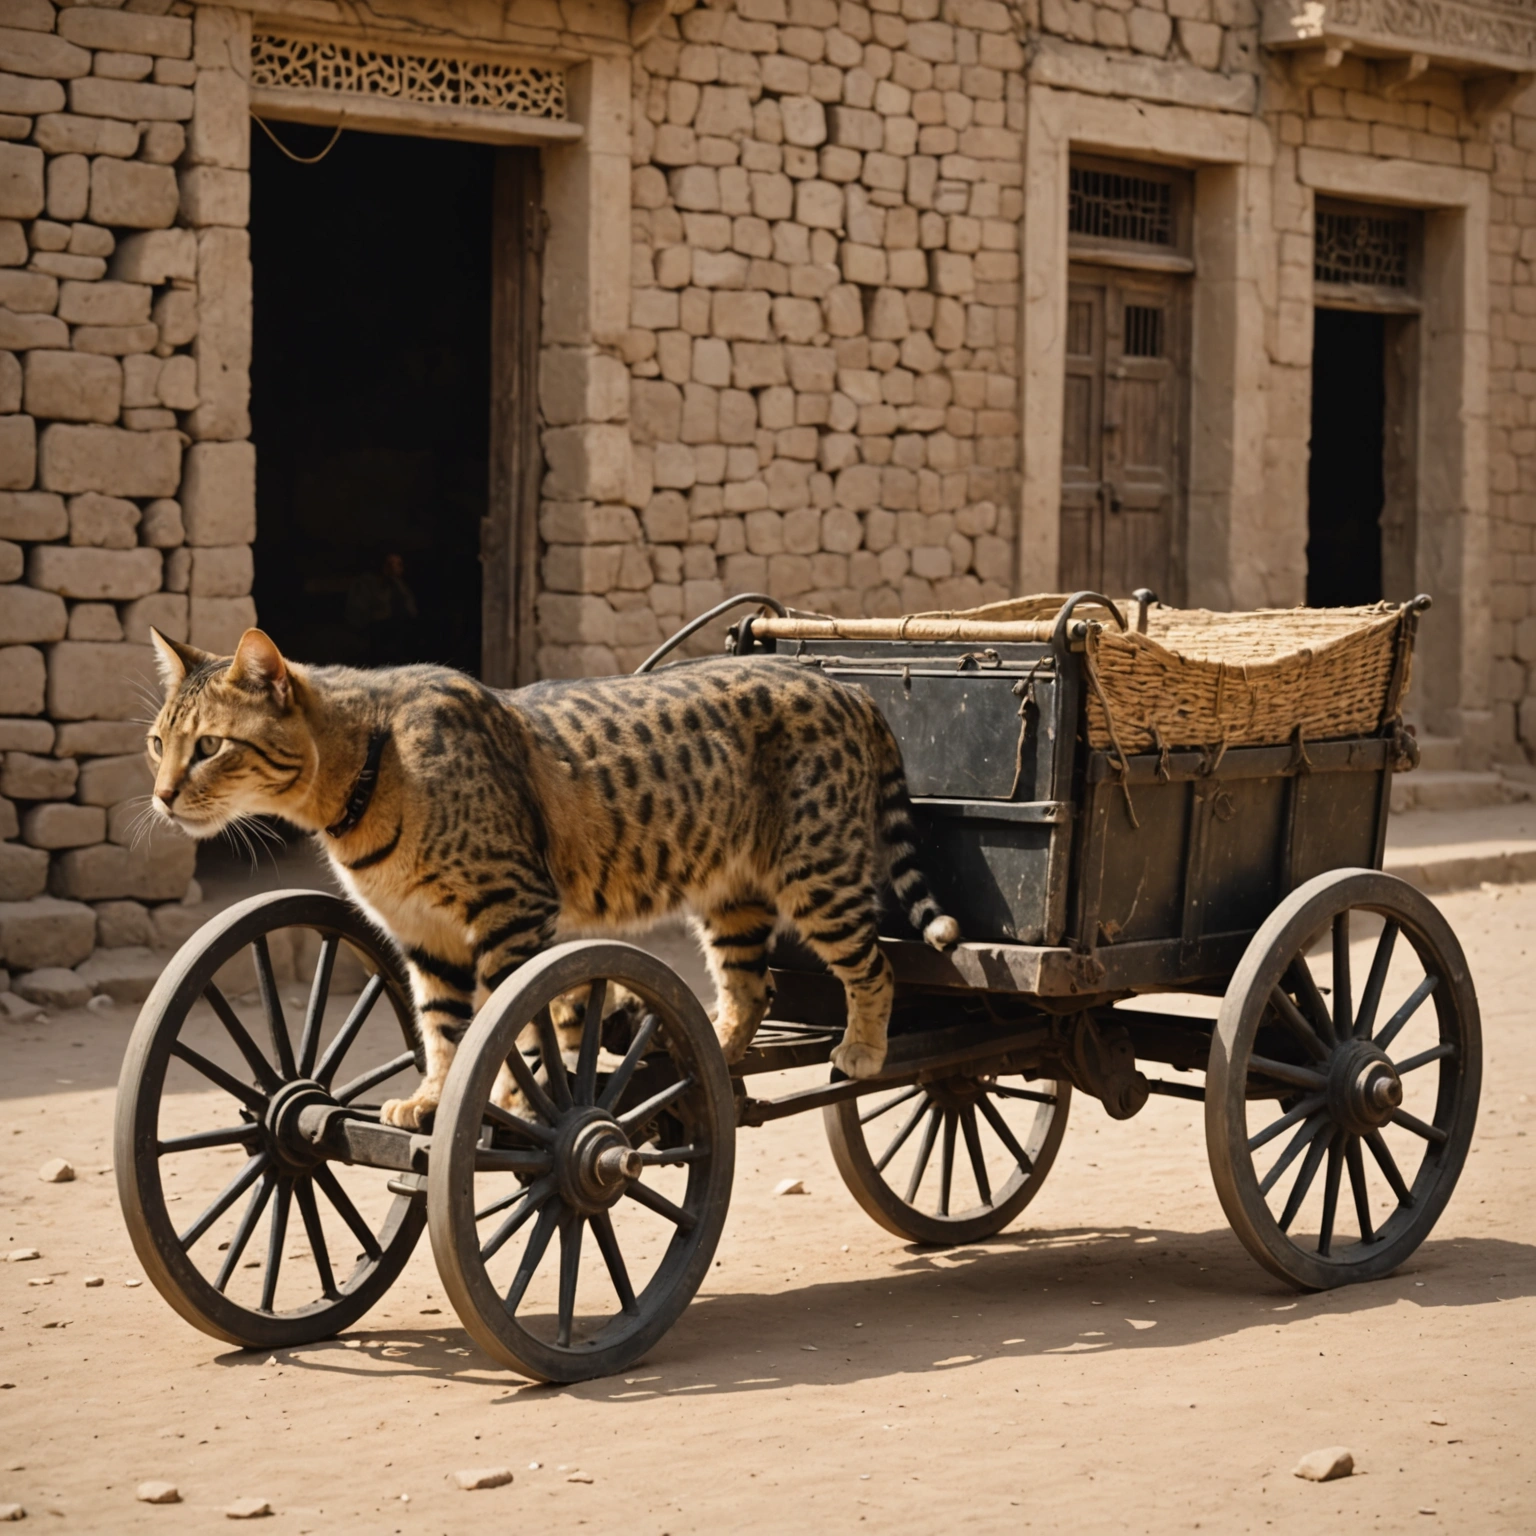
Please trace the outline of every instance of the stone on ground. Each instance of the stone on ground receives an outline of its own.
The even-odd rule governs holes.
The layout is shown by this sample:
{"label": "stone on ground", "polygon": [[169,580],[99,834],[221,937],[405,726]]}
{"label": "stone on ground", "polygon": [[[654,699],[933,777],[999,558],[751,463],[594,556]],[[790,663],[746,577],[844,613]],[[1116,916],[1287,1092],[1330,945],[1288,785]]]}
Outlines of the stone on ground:
{"label": "stone on ground", "polygon": [[55,1158],[46,1162],[39,1168],[38,1177],[42,1182],[57,1183],[72,1182],[77,1176],[72,1164],[64,1158]]}
{"label": "stone on ground", "polygon": [[21,1262],[40,1259],[40,1251],[34,1248],[18,1248],[9,1251],[7,1258],[8,1262]]}
{"label": "stone on ground", "polygon": [[180,1493],[176,1484],[162,1480],[150,1480],[139,1483],[135,1496],[138,1501],[155,1504],[172,1504],[180,1502]]}
{"label": "stone on ground", "polygon": [[147,948],[135,946],[112,950],[99,950],[88,960],[76,968],[75,974],[95,992],[106,995],[120,1003],[139,1003],[147,998],[164,966],[164,957],[156,955]]}
{"label": "stone on ground", "polygon": [[20,1521],[26,1517],[25,1507],[18,1503],[2,1503],[0,1507],[0,1522],[7,1522]]}
{"label": "stone on ground", "polygon": [[469,1491],[497,1488],[512,1483],[514,1479],[511,1471],[506,1468],[460,1470],[455,1473],[456,1482],[462,1490]]}
{"label": "stone on ground", "polygon": [[85,1276],[83,1282],[86,1288],[98,1288],[104,1286],[105,1282],[103,1276]]}
{"label": "stone on ground", "polygon": [[0,1009],[12,1022],[27,1022],[39,1017],[43,1010],[37,1005],[28,1001],[12,990],[0,993]]}
{"label": "stone on ground", "polygon": [[773,1192],[775,1196],[798,1195],[803,1195],[807,1193],[803,1180],[786,1178],[778,1182],[775,1186]]}
{"label": "stone on ground", "polygon": [[1317,1482],[1323,1482],[1350,1476],[1354,1470],[1354,1459],[1351,1451],[1341,1445],[1316,1450],[1304,1456],[1293,1470],[1293,1476]]}
{"label": "stone on ground", "polygon": [[91,997],[91,988],[71,970],[60,967],[47,967],[22,974],[13,981],[13,990],[29,1002],[46,1007],[67,1008],[83,1006]]}
{"label": "stone on ground", "polygon": [[269,1501],[256,1498],[237,1499],[225,1508],[226,1518],[237,1519],[259,1518],[272,1515],[273,1511]]}

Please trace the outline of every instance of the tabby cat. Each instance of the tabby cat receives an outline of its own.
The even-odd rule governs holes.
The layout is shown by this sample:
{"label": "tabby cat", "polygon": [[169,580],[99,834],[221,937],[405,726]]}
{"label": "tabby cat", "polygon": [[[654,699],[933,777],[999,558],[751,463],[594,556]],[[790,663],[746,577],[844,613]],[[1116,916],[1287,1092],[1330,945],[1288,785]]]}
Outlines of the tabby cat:
{"label": "tabby cat", "polygon": [[501,693],[448,668],[418,664],[370,671],[290,664],[262,631],[248,630],[229,659],[154,635],[167,698],[148,736],[156,812],[191,836],[205,839],[244,817],[274,814],[314,834],[347,892],[396,941],[407,963],[425,1043],[426,1076],[413,1096],[384,1105],[385,1122],[415,1129],[438,1103],[456,1042],[484,998],[563,927],[643,927],[682,907],[691,911],[717,991],[716,1031],[729,1061],[745,1052],[771,1001],[767,947],[776,923],[784,919],[845,986],[848,1026],[832,1061],[852,1077],[875,1075],[884,1063],[894,978],[876,939],[880,888],[887,878],[917,931],[936,948],[957,942],[959,927],[937,904],[916,864],[904,773],[896,741],[867,694],[784,659],[686,662],[645,676],[547,683]]}

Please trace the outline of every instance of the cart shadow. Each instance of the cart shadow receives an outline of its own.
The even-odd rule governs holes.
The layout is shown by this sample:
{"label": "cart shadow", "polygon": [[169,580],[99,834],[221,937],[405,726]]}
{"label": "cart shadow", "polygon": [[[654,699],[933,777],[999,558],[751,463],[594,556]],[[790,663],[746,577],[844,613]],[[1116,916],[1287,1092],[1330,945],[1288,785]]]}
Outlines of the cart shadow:
{"label": "cart shadow", "polygon": [[[568,1393],[584,1400],[626,1403],[660,1395],[756,1392],[963,1371],[993,1359],[1172,1349],[1216,1340],[1262,1327],[1281,1331],[1324,1314],[1351,1316],[1404,1305],[1429,1308],[1492,1305],[1536,1294],[1536,1246],[1495,1238],[1430,1238],[1401,1270],[1384,1280],[1313,1294],[1297,1293],[1258,1270],[1224,1227],[1196,1234],[1151,1228],[1063,1229],[1019,1233],[948,1250],[910,1248],[886,1274],[814,1282],[795,1289],[704,1289],[670,1333],[626,1376],[555,1388],[511,1379],[451,1323],[384,1328],[281,1352],[284,1369],[383,1378],[423,1378],[508,1389],[496,1402],[511,1404],[533,1394]],[[236,1351],[219,1356],[216,1364],[230,1369],[267,1368],[269,1351]]]}

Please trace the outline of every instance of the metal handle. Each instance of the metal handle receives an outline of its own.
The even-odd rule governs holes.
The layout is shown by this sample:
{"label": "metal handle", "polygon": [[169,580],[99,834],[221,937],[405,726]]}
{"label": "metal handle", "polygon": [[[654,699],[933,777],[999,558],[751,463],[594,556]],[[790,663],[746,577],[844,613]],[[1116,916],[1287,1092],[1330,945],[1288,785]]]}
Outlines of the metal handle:
{"label": "metal handle", "polygon": [[753,604],[769,607],[781,618],[787,616],[787,609],[779,600],[764,594],[748,593],[727,599],[696,618],[675,633],[642,662],[635,670],[634,676],[648,672],[669,653],[685,640],[723,614],[738,606]]}
{"label": "metal handle", "polygon": [[1150,606],[1158,601],[1156,593],[1150,589],[1144,587],[1136,589],[1132,594],[1137,603],[1137,610],[1135,630],[1139,634],[1146,635],[1148,627],[1148,614]]}
{"label": "metal handle", "polygon": [[1060,651],[1066,638],[1068,623],[1075,608],[1081,603],[1090,602],[1108,609],[1123,632],[1129,630],[1126,619],[1114,602],[1102,594],[1090,591],[1080,591],[1068,597],[1058,614],[1052,636],[1052,645]]}

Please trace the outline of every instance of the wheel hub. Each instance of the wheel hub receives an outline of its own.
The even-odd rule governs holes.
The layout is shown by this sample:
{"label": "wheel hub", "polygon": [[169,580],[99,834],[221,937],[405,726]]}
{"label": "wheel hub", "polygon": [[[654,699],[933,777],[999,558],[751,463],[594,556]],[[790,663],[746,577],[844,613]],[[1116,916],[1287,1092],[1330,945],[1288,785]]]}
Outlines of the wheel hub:
{"label": "wheel hub", "polygon": [[262,1123],[270,1153],[286,1168],[297,1171],[306,1170],[326,1160],[320,1147],[299,1128],[299,1116],[309,1107],[333,1105],[335,1101],[319,1082],[308,1079],[296,1079],[285,1084],[270,1098]]}
{"label": "wheel hub", "polygon": [[577,1211],[590,1215],[610,1208],[622,1197],[630,1182],[642,1172],[643,1162],[618,1123],[603,1111],[593,1111],[572,1117],[568,1125],[562,1127],[555,1155],[563,1200]]}
{"label": "wheel hub", "polygon": [[1327,1091],[1330,1110],[1335,1120],[1356,1135],[1366,1135],[1386,1124],[1403,1101],[1402,1081],[1386,1054],[1368,1041],[1349,1041],[1336,1052],[1330,1065]]}

